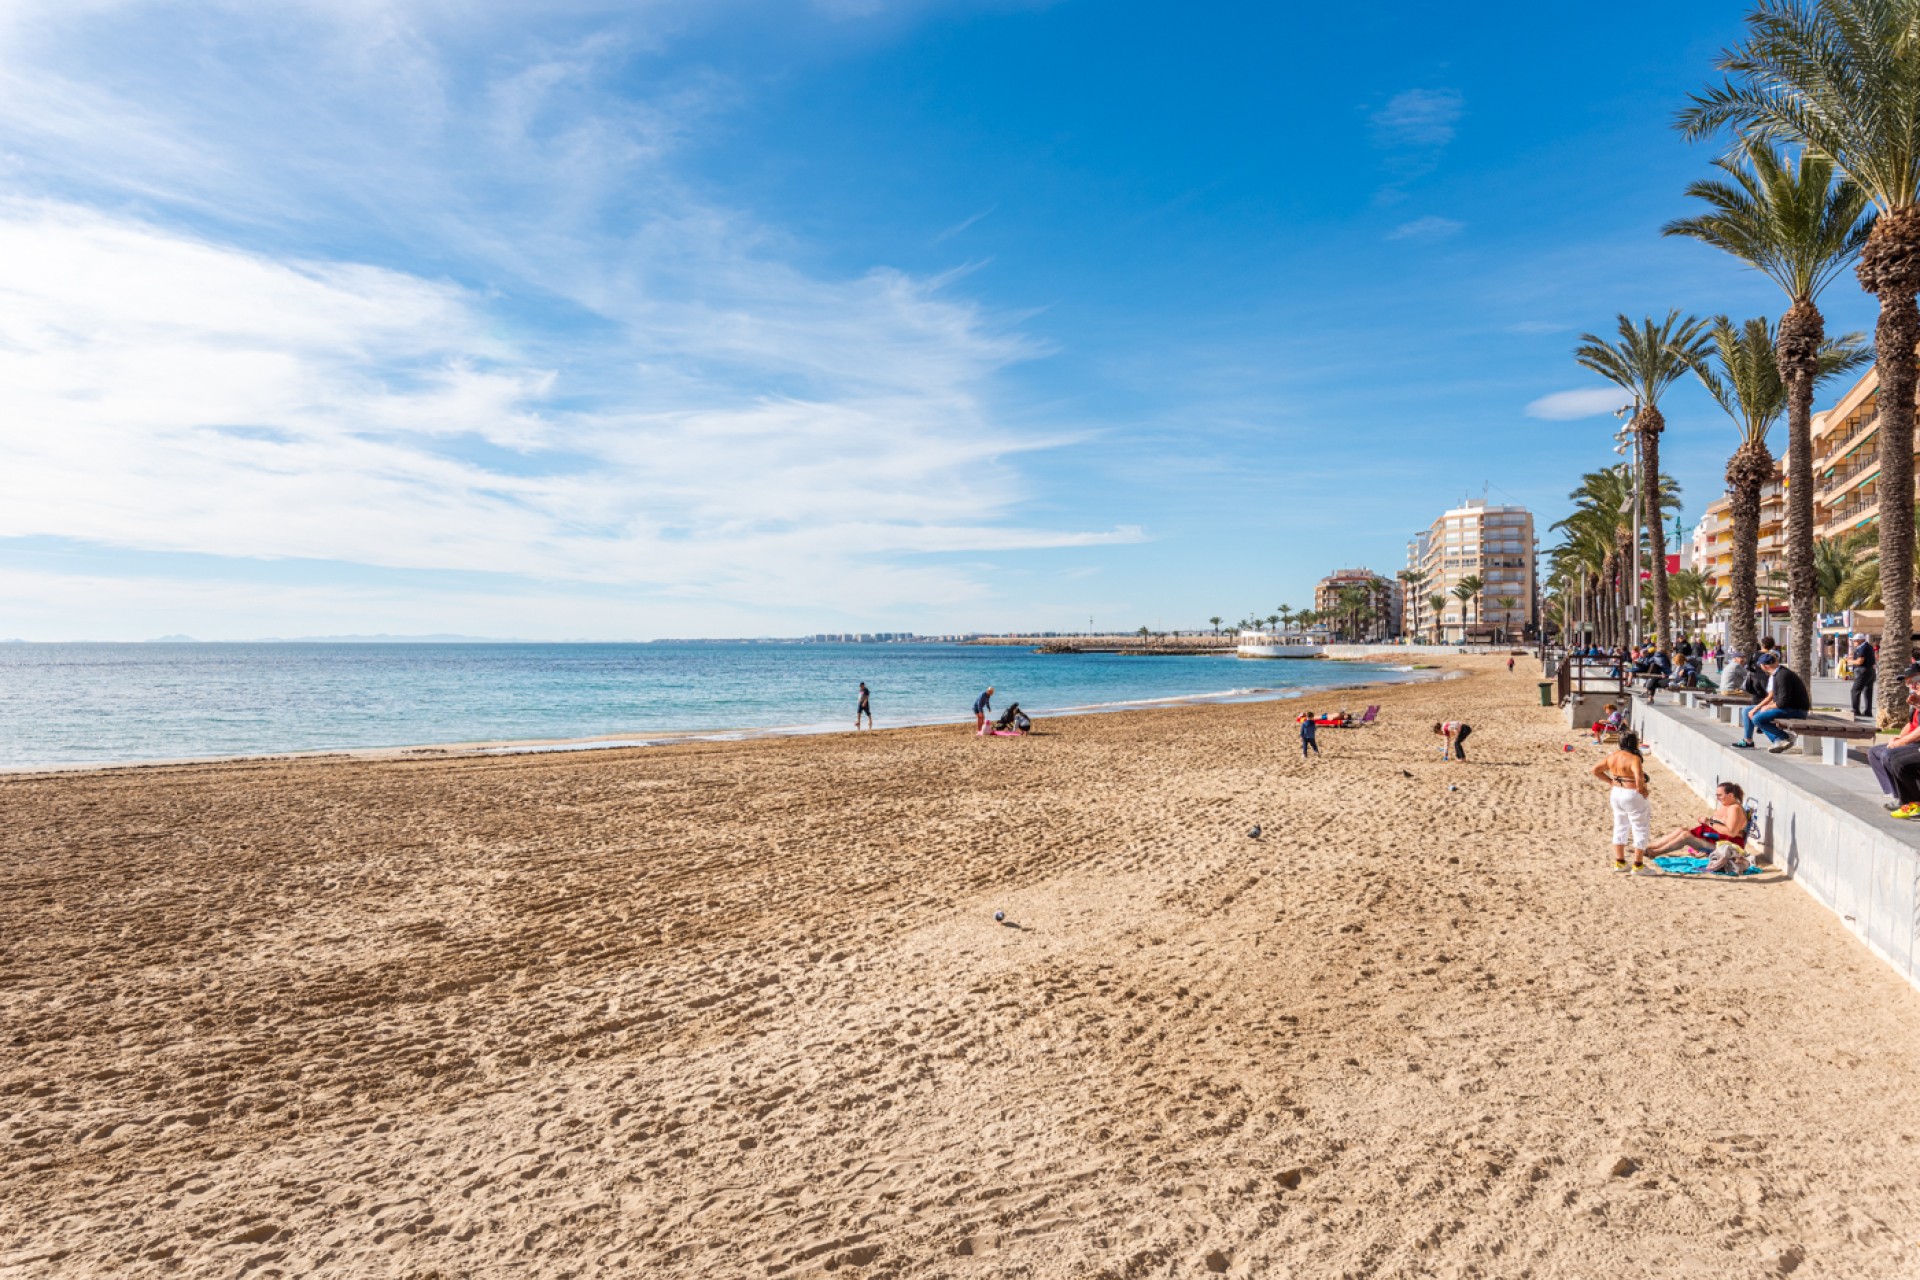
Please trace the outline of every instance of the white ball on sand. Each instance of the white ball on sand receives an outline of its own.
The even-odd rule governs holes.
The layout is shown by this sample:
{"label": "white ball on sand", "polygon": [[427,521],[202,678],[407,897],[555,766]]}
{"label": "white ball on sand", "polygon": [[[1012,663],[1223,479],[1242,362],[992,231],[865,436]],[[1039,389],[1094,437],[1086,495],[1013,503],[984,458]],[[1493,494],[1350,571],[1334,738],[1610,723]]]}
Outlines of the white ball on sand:
{"label": "white ball on sand", "polygon": [[1451,792],[1457,791],[1457,785],[1449,784],[1448,790]]}

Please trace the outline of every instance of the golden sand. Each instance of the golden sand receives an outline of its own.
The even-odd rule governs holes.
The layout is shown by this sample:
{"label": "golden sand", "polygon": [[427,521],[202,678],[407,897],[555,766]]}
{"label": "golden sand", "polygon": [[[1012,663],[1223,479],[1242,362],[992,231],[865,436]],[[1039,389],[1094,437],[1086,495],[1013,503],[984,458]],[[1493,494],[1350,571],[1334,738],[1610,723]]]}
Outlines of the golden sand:
{"label": "golden sand", "polygon": [[[1920,998],[1786,880],[1621,879],[1608,870],[1604,794],[1526,673],[1481,660],[1466,680],[1382,690],[1379,728],[1322,734],[1323,758],[1301,762],[1289,704],[1191,707],[1043,722],[1033,738],[976,740],[967,728],[505,758],[244,763],[0,779],[0,1276],[1150,1276],[1920,1276]],[[1444,714],[1473,722],[1469,765],[1443,764],[1426,724]],[[1705,805],[1653,765],[1658,825],[1695,820]]]}

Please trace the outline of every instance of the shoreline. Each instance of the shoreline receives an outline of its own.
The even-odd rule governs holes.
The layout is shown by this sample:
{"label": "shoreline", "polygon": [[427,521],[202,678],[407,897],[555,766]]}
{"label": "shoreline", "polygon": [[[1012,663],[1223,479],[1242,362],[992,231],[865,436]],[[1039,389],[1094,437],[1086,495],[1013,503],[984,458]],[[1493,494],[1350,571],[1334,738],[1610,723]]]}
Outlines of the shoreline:
{"label": "shoreline", "polygon": [[[342,761],[438,760],[474,757],[501,757],[682,746],[694,743],[729,743],[856,733],[886,733],[969,723],[966,716],[902,721],[884,730],[855,730],[827,724],[656,731],[555,738],[493,739],[354,747],[330,747],[212,755],[0,766],[0,782],[21,778],[242,764]],[[1309,693],[1402,687],[1453,679],[1467,674],[1461,667],[1369,663],[1405,673],[1400,680],[1362,679],[1304,689],[1252,687],[1173,697],[1035,709],[1030,715],[1052,719],[1158,710],[1182,706],[1239,705],[1300,698]]]}

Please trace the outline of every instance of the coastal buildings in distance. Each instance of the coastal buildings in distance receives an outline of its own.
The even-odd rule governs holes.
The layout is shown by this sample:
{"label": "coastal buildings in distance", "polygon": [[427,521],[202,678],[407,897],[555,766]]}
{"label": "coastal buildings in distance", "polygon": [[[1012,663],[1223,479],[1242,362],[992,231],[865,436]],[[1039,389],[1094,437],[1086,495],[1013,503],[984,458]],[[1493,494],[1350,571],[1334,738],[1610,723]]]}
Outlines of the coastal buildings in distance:
{"label": "coastal buildings in distance", "polygon": [[1396,582],[1364,568],[1338,569],[1315,585],[1313,609],[1322,619],[1354,641],[1374,641],[1401,633],[1401,595]]}
{"label": "coastal buildings in distance", "polygon": [[[1490,505],[1484,500],[1470,500],[1444,512],[1408,543],[1407,569],[1419,585],[1408,591],[1403,585],[1403,633],[1413,639],[1447,644],[1517,638],[1532,634],[1538,619],[1533,516],[1519,505]],[[1466,588],[1477,582],[1478,590],[1469,594]],[[1441,598],[1441,608],[1434,608],[1433,598]]]}

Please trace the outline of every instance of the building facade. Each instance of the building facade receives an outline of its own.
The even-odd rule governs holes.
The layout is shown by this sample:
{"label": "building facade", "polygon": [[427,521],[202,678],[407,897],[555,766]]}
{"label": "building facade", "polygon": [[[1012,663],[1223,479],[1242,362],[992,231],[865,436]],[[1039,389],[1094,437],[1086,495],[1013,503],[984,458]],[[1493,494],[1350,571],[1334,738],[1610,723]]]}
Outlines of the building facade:
{"label": "building facade", "polygon": [[1343,609],[1343,596],[1350,590],[1362,590],[1373,612],[1373,619],[1363,624],[1362,634],[1348,637],[1354,640],[1370,640],[1398,634],[1400,629],[1400,594],[1396,582],[1364,568],[1338,570],[1319,581],[1314,590],[1314,611],[1330,621],[1339,619]]}
{"label": "building facade", "polygon": [[[1437,517],[1429,528],[1409,542],[1409,570],[1424,577],[1417,587],[1405,593],[1407,605],[1404,633],[1415,639],[1449,643],[1491,639],[1497,634],[1513,637],[1526,635],[1538,621],[1533,516],[1522,506],[1492,506],[1483,501],[1470,501]],[[1477,576],[1483,588],[1471,602],[1464,602],[1452,594],[1462,581]],[[1437,594],[1445,599],[1437,612],[1428,599]]]}

